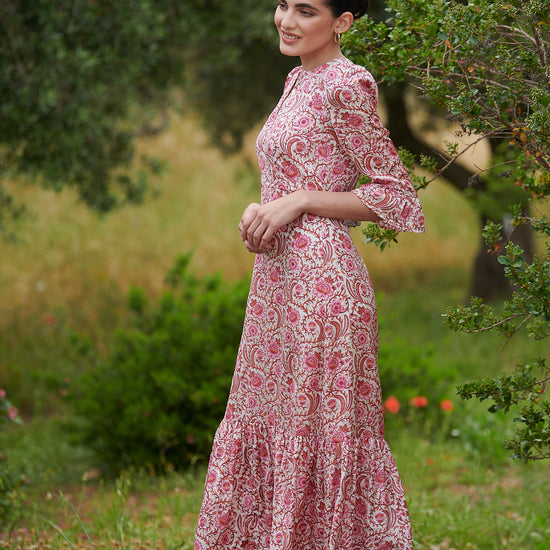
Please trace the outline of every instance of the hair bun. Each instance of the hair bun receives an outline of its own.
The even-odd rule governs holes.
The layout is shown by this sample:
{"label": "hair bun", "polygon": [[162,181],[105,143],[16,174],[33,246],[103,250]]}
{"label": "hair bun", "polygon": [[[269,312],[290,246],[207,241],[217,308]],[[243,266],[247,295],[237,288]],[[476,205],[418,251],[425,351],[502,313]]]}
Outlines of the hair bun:
{"label": "hair bun", "polygon": [[366,14],[369,7],[369,0],[356,0],[354,4],[355,4],[353,12],[354,18],[357,19],[365,15]]}
{"label": "hair bun", "polygon": [[354,19],[358,19],[366,14],[369,6],[369,0],[324,0],[326,5],[329,7],[334,17],[338,17],[345,12],[353,13]]}

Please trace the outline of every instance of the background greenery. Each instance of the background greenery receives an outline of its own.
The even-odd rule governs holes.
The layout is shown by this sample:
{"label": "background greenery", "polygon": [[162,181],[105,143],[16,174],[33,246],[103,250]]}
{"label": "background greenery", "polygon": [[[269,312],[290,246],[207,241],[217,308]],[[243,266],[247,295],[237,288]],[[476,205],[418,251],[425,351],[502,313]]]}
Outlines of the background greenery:
{"label": "background greenery", "polygon": [[[1,78],[3,99],[0,216],[21,212],[13,204],[27,205],[27,214],[3,233],[13,239],[0,242],[0,386],[25,419],[24,427],[5,423],[0,430],[0,548],[40,547],[191,548],[194,523],[200,502],[207,448],[228,391],[246,284],[253,257],[243,249],[235,229],[244,205],[258,197],[258,175],[253,150],[254,126],[278,95],[287,67],[274,62],[258,73],[246,52],[268,52],[272,60],[273,36],[267,4],[246,0],[242,14],[224,1],[185,3],[186,17],[178,19],[177,2],[139,2],[139,10],[98,0],[90,2],[15,2],[2,6]],[[488,405],[457,400],[454,387],[465,379],[498,375],[514,367],[517,357],[548,353],[543,346],[520,336],[503,348],[498,336],[454,334],[441,324],[446,305],[466,299],[478,245],[480,216],[457,186],[440,180],[421,193],[429,232],[424,236],[404,235],[383,254],[364,245],[360,229],[353,234],[373,277],[380,310],[380,367],[384,388],[387,434],[406,486],[417,548],[548,548],[550,524],[546,499],[547,464],[512,464],[503,445],[518,413],[486,415]],[[170,169],[161,180],[162,192],[140,207],[124,206],[110,216],[96,217],[79,202],[91,188],[87,166],[94,165],[106,179],[99,179],[97,206],[121,205],[125,198],[143,198],[146,184],[139,158],[165,158]],[[410,124],[433,144],[454,138],[458,125],[436,123],[435,114],[401,91],[398,97],[407,99]],[[462,165],[470,173],[487,160],[492,149],[481,141]],[[35,66],[36,84],[11,77]],[[66,181],[60,176],[65,165],[77,168]],[[426,0],[406,0],[401,7],[410,9]],[[163,64],[156,66],[157,48],[164,48]],[[533,247],[542,251],[544,238],[537,236]],[[160,177],[162,162],[148,165]],[[88,140],[95,136],[100,148],[87,147]],[[34,174],[42,189],[27,185]],[[400,112],[388,97],[389,114]],[[127,166],[131,180],[116,170]],[[121,33],[109,31],[118,21]],[[112,146],[115,154],[98,154]],[[8,402],[0,396],[0,413]],[[117,77],[125,62],[129,71]],[[543,201],[533,205],[544,213]]]}
{"label": "background greenery", "polygon": [[[157,477],[147,466],[113,475],[103,468],[95,453],[69,430],[74,411],[69,402],[83,390],[77,381],[116,341],[117,328],[133,329],[136,313],[127,307],[130,288],[139,287],[153,310],[168,290],[165,280],[177,255],[195,249],[188,268],[200,278],[220,270],[229,287],[248,275],[253,257],[243,249],[235,229],[244,203],[257,197],[257,172],[249,167],[253,159],[253,137],[241,154],[225,157],[209,146],[204,135],[191,118],[175,122],[166,133],[138,144],[154,154],[165,153],[172,167],[163,180],[164,193],[146,206],[126,209],[99,219],[75,203],[76,198],[66,191],[60,196],[45,191],[31,195],[19,190],[35,214],[21,225],[19,243],[2,242],[2,256],[11,258],[0,269],[3,310],[0,347],[0,385],[22,412],[27,424],[0,432],[0,450],[8,457],[13,477],[24,476],[27,483],[17,489],[22,502],[11,517],[25,516],[3,540],[7,548],[22,547],[17,538],[62,547],[64,540],[34,507],[45,513],[78,548],[90,547],[82,539],[82,527],[58,494],[60,490],[79,512],[93,542],[132,547],[190,548],[194,523],[200,505],[204,470],[192,468]],[[446,305],[461,300],[468,293],[469,261],[476,249],[469,220],[476,219],[467,202],[443,181],[421,192],[429,229],[425,236],[402,235],[400,244],[382,252],[364,245],[360,229],[353,235],[369,267],[377,293],[381,321],[381,370],[385,379],[384,400],[394,394],[402,405],[398,414],[387,413],[387,434],[406,486],[418,548],[545,548],[550,538],[545,483],[549,466],[511,464],[502,439],[512,428],[512,418],[487,415],[485,405],[459,402],[453,387],[465,378],[499,373],[513,365],[515,356],[534,345],[522,338],[502,349],[498,336],[482,337],[451,333],[441,322]],[[427,396],[429,406],[418,409],[407,403],[415,395]],[[456,410],[447,413],[439,408],[442,399],[451,398]],[[113,411],[105,410],[104,421],[109,422]]]}

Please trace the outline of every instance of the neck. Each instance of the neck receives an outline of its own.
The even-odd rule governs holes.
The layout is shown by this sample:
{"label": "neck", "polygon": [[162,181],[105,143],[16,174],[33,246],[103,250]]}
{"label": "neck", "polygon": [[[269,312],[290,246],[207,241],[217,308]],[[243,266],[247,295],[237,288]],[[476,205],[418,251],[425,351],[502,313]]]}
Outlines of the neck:
{"label": "neck", "polygon": [[314,56],[300,56],[302,67],[305,71],[310,71],[334,59],[340,58],[344,57],[342,53],[338,44],[334,44],[334,47],[332,47],[328,50],[320,54],[318,53]]}

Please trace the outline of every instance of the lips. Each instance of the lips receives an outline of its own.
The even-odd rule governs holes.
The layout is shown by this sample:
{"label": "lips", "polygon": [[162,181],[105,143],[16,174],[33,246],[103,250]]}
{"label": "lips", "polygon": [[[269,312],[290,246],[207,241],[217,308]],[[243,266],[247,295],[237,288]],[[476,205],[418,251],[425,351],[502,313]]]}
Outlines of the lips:
{"label": "lips", "polygon": [[280,35],[282,40],[286,43],[293,43],[300,39],[300,37],[296,35],[282,31],[280,31]]}

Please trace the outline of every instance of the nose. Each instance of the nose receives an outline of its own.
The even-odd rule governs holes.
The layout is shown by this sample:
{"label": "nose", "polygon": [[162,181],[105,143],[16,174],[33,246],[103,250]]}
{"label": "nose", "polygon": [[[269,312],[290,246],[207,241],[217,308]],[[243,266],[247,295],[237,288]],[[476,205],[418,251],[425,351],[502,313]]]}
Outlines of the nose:
{"label": "nose", "polygon": [[282,16],[280,21],[280,25],[282,28],[290,30],[290,29],[294,28],[295,24],[295,19],[291,9],[288,9],[282,13]]}

